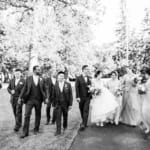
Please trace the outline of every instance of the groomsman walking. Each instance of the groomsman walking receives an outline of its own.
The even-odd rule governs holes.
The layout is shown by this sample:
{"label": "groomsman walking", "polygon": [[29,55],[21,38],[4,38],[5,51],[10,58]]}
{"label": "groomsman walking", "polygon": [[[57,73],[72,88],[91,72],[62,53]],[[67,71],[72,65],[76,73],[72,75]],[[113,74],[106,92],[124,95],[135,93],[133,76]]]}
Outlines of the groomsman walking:
{"label": "groomsman walking", "polygon": [[21,71],[20,69],[16,69],[14,72],[14,78],[10,80],[9,84],[7,89],[9,93],[11,96],[10,100],[12,107],[15,119],[15,125],[14,130],[15,132],[19,131],[19,130],[22,125],[22,109],[23,103],[21,102],[22,103],[18,103],[18,99],[22,89],[25,83],[25,81],[22,77],[21,79]]}
{"label": "groomsman walking", "polygon": [[89,91],[89,86],[91,85],[91,81],[89,75],[88,77],[89,73],[89,70],[88,65],[84,65],[82,68],[82,75],[80,75],[80,76],[76,78],[76,85],[75,83],[76,91],[76,98],[79,103],[79,107],[82,120],[82,122],[80,126],[80,131],[83,131],[87,126],[88,117],[89,113],[89,107],[91,96],[90,92]]}
{"label": "groomsman walking", "polygon": [[60,135],[61,133],[61,120],[63,114],[63,127],[64,131],[67,129],[68,125],[68,112],[72,107],[73,96],[72,95],[72,89],[71,84],[65,81],[65,73],[63,72],[59,72],[57,77],[57,81],[54,87],[54,102],[53,104],[55,108],[56,118],[56,131],[55,136]]}
{"label": "groomsman walking", "polygon": [[[52,73],[50,69],[49,68],[48,76],[45,80],[46,90],[47,99],[46,100],[46,106],[47,104],[46,109],[46,114],[47,120],[45,125],[48,125],[50,121],[51,117],[51,109],[53,101],[53,90],[55,82],[54,84],[52,77]],[[56,123],[55,122],[55,112],[53,109],[52,124]]]}
{"label": "groomsman walking", "polygon": [[25,116],[24,121],[23,132],[20,138],[25,138],[27,135],[28,137],[29,129],[30,118],[33,107],[35,108],[35,121],[34,134],[37,134],[39,131],[40,122],[41,118],[41,112],[42,102],[45,101],[46,97],[45,90],[45,86],[42,78],[38,77],[40,76],[40,70],[39,66],[34,66],[33,69],[33,75],[27,78],[26,81],[25,85],[19,97],[20,97],[19,99],[20,103],[22,98],[24,99],[25,107]]}

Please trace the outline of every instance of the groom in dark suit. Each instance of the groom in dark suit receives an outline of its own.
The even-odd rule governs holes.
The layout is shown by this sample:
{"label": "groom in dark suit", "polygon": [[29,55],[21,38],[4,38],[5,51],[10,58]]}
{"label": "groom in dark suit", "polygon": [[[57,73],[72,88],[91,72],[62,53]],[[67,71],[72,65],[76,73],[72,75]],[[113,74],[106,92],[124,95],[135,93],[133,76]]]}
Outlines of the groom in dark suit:
{"label": "groom in dark suit", "polygon": [[53,99],[54,97],[54,102],[53,104],[55,108],[56,118],[56,131],[55,136],[60,135],[61,133],[61,120],[63,114],[63,129],[66,130],[68,125],[68,112],[72,107],[73,96],[72,95],[72,89],[71,84],[65,81],[65,73],[63,72],[59,72],[57,77],[57,81],[54,87],[54,92]]}
{"label": "groom in dark suit", "polygon": [[82,75],[80,75],[80,76],[76,78],[76,85],[75,83],[76,91],[76,98],[79,103],[79,107],[82,120],[82,122],[80,126],[80,131],[83,131],[87,126],[88,117],[89,113],[89,106],[91,97],[91,93],[89,91],[89,86],[91,85],[91,81],[89,75],[89,70],[88,65],[84,65],[82,68]]}
{"label": "groom in dark suit", "polygon": [[40,78],[40,70],[39,66],[34,66],[33,69],[33,75],[27,78],[23,89],[19,97],[19,99],[20,103],[22,98],[23,99],[25,104],[25,116],[24,121],[23,132],[20,138],[24,138],[24,137],[28,136],[29,130],[29,128],[30,118],[33,107],[35,108],[35,125],[34,132],[36,135],[39,131],[40,122],[41,118],[41,112],[42,102],[45,101],[46,97],[45,90],[45,86],[42,78]]}

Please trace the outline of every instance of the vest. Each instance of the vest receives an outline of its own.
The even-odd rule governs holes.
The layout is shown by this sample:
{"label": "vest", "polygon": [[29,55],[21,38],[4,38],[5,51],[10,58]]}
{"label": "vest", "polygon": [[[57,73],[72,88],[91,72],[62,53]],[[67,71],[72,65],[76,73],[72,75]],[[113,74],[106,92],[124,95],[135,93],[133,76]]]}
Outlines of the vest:
{"label": "vest", "polygon": [[59,88],[60,93],[59,91],[59,103],[60,105],[64,105],[65,103],[63,90],[62,93],[60,89]]}
{"label": "vest", "polygon": [[32,78],[31,90],[30,88],[30,95],[29,93],[30,97],[29,95],[29,100],[34,100],[40,102],[42,102],[43,97],[42,94],[40,87],[40,82],[39,84],[40,80],[38,82],[37,87],[35,84]]}

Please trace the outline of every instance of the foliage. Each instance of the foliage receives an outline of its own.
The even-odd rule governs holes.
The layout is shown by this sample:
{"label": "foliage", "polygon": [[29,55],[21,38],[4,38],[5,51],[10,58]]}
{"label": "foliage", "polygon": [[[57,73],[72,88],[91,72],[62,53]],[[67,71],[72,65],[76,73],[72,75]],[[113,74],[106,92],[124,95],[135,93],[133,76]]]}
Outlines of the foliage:
{"label": "foliage", "polygon": [[[94,59],[94,56],[91,51],[93,46],[91,42],[93,38],[92,32],[90,28],[90,24],[95,23],[99,21],[96,17],[104,14],[104,9],[103,5],[99,2],[95,0],[91,3],[87,1],[80,2],[73,0],[68,1],[62,0],[53,0],[55,1],[47,0],[33,0],[25,1],[17,0],[15,1],[7,1],[3,2],[3,7],[1,12],[2,20],[0,24],[4,27],[6,34],[2,41],[1,45],[3,52],[3,57],[13,57],[20,61],[28,61],[28,64],[30,67],[32,59],[36,57],[35,52],[38,56],[38,59],[42,61],[46,58],[50,59],[52,63],[62,63],[68,66],[80,66],[83,64],[88,63],[91,58]],[[89,57],[89,51],[92,55],[92,57]]]}

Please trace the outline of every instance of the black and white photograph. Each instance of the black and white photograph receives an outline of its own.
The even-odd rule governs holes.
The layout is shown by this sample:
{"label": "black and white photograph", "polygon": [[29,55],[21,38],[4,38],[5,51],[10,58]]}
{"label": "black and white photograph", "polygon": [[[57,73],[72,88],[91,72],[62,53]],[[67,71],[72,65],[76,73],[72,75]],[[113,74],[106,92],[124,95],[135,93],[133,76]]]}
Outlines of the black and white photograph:
{"label": "black and white photograph", "polygon": [[0,150],[150,150],[150,0],[0,0]]}

